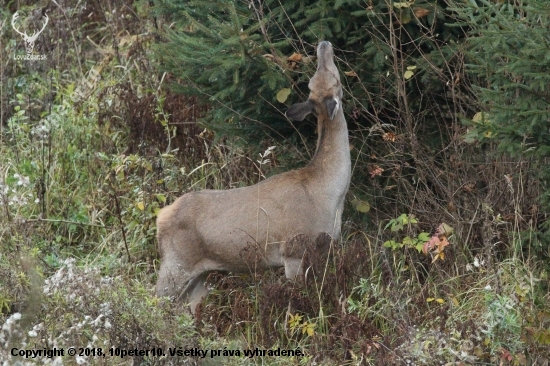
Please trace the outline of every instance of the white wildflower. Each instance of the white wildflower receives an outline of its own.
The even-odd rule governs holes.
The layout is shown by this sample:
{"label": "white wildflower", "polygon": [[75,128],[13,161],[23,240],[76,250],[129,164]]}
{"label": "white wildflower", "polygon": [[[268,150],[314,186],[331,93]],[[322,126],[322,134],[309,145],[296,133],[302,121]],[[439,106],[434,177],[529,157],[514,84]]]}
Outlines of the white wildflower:
{"label": "white wildflower", "polygon": [[30,184],[30,180],[29,177],[26,177],[22,175],[16,174],[15,173],[14,178],[18,179],[17,185],[20,186],[26,187]]}

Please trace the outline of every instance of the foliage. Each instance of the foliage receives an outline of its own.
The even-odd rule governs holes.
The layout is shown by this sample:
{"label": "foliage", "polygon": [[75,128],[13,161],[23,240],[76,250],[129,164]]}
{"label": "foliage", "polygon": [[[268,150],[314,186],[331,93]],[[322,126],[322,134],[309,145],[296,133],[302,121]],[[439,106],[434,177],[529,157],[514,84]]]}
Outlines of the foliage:
{"label": "foliage", "polygon": [[547,122],[550,118],[550,97],[546,86],[549,84],[550,54],[546,45],[549,41],[550,7],[546,1],[536,0],[526,0],[520,2],[495,4],[485,3],[477,4],[467,3],[456,9],[461,17],[470,27],[468,41],[468,50],[469,72],[476,77],[474,86],[485,116],[479,120],[473,119],[470,135],[480,140],[495,139],[503,150],[515,154],[527,154],[538,157],[550,157],[550,134],[547,128]]}
{"label": "foliage", "polygon": [[[45,355],[21,362],[21,357],[15,356],[10,352],[13,347],[23,349],[27,344],[37,349],[64,349],[66,353],[71,346],[76,348],[78,353],[73,357],[75,364],[97,364],[97,360],[104,359],[120,360],[126,358],[116,354],[111,350],[136,348],[140,350],[149,350],[161,348],[167,352],[170,347],[192,348],[197,346],[197,338],[192,326],[193,319],[179,308],[167,303],[159,303],[137,280],[130,284],[123,282],[121,278],[100,275],[100,268],[89,266],[85,269],[77,268],[74,259],[66,259],[55,274],[46,280],[43,288],[35,289],[37,298],[40,302],[40,313],[15,313],[7,318],[0,331],[0,359],[8,364],[34,365],[38,362],[45,364],[61,365],[72,357],[63,356],[49,357]],[[182,357],[172,357],[171,364],[190,364]],[[79,348],[87,348],[91,352],[79,353]],[[154,360],[159,358],[148,356],[145,360]]]}
{"label": "foliage", "polygon": [[288,322],[292,333],[297,334],[301,333],[303,335],[308,334],[306,335],[312,337],[315,333],[316,323],[305,321],[302,320],[303,316],[299,314],[292,315],[291,313]]}
{"label": "foliage", "polygon": [[[35,5],[26,0],[1,7],[0,55],[0,258],[0,362],[15,363],[9,345],[39,349],[57,346],[194,347],[205,349],[302,349],[303,358],[223,358],[223,364],[432,364],[437,363],[541,365],[549,360],[548,233],[542,225],[548,216],[539,199],[546,189],[542,167],[545,162],[545,91],[541,87],[547,61],[541,46],[547,37],[533,14],[548,12],[541,1],[472,2],[428,1],[363,2],[355,1],[158,1],[152,18],[148,1],[71,1],[48,6],[49,23],[37,41],[35,51],[49,56],[41,63],[14,60],[11,55],[25,53],[23,42],[8,25],[14,11],[31,12]],[[197,319],[191,319],[183,306],[153,297],[158,261],[155,238],[155,214],[183,192],[198,189],[227,189],[251,184],[307,160],[313,128],[307,123],[292,126],[281,114],[290,103],[305,99],[307,80],[314,70],[314,47],[320,38],[333,42],[346,94],[346,113],[351,133],[354,174],[341,237],[328,251],[307,252],[304,284],[284,280],[281,271],[211,276],[212,293],[201,306]],[[116,365],[130,360],[87,358],[35,361]],[[143,360],[145,364],[193,364],[194,359],[151,358]],[[165,87],[176,82],[188,95],[179,95]],[[203,116],[218,135],[198,124]],[[171,72],[155,73],[153,62]],[[502,140],[510,153],[495,150]]]}
{"label": "foliage", "polygon": [[[170,16],[177,24],[173,31],[169,31],[167,43],[159,45],[157,53],[161,59],[162,68],[175,74],[181,81],[177,87],[182,92],[200,96],[214,106],[206,118],[218,130],[233,134],[243,130],[248,138],[258,138],[258,134],[277,132],[288,134],[290,125],[282,115],[286,107],[285,102],[303,100],[307,94],[306,84],[313,72],[314,45],[321,39],[328,39],[338,48],[349,51],[338,55],[349,101],[347,109],[360,126],[371,124],[373,115],[385,115],[388,119],[387,123],[399,123],[397,119],[403,117],[396,107],[401,105],[400,95],[405,89],[396,80],[411,79],[413,74],[423,78],[422,83],[437,82],[432,68],[441,67],[444,60],[441,56],[450,52],[443,46],[461,38],[461,30],[445,26],[445,2],[416,1],[414,8],[405,1],[399,7],[383,1],[366,5],[363,1],[301,1],[282,3],[273,0],[257,4],[240,1],[193,1],[187,2],[160,0],[157,4],[157,12]],[[407,83],[406,94],[417,95],[423,86],[418,83]],[[411,109],[423,108],[421,103],[415,102]],[[386,26],[393,21],[399,24],[395,28]],[[392,44],[399,48],[392,50]]]}
{"label": "foliage", "polygon": [[[457,13],[461,25],[469,26],[468,40],[465,46],[467,61],[467,72],[472,78],[472,85],[477,95],[479,112],[470,120],[464,120],[470,129],[465,137],[468,142],[495,142],[500,150],[515,156],[525,156],[533,160],[537,178],[543,180],[541,208],[546,212],[550,209],[549,194],[550,173],[546,167],[550,158],[550,132],[547,127],[550,116],[550,96],[547,86],[550,81],[550,53],[547,46],[550,41],[549,25],[550,7],[546,0],[521,0],[494,4],[486,1],[457,3],[454,9]],[[537,225],[542,239],[547,236],[548,222]],[[550,242],[544,239],[542,254],[550,247]]]}
{"label": "foliage", "polygon": [[[415,237],[406,236],[402,238],[399,242],[395,240],[389,240],[384,242],[383,246],[390,248],[394,250],[401,248],[405,246],[416,249],[419,253],[421,251],[424,245],[430,238],[429,233],[421,232]],[[383,230],[390,228],[391,232],[400,232],[407,228],[407,232],[411,230],[411,226],[418,223],[418,220],[412,215],[403,214],[395,219],[390,220]]]}

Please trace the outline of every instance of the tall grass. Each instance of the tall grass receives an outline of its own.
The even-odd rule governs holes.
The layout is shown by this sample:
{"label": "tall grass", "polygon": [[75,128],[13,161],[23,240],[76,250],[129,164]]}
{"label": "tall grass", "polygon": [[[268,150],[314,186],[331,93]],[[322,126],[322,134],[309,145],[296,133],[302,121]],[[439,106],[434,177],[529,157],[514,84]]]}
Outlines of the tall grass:
{"label": "tall grass", "polygon": [[[295,163],[292,147],[268,140],[247,150],[195,123],[208,106],[197,106],[195,100],[177,95],[166,88],[167,77],[155,73],[148,50],[153,38],[139,36],[152,26],[145,3],[117,8],[120,17],[105,16],[116,5],[102,1],[92,3],[92,20],[80,23],[91,10],[75,7],[69,10],[56,8],[50,13],[51,23],[38,47],[54,50],[45,64],[2,63],[2,114],[0,140],[0,287],[0,361],[10,364],[124,364],[129,358],[83,356],[26,360],[9,354],[12,347],[33,349],[78,347],[131,349],[180,348],[251,350],[300,349],[305,357],[223,357],[207,360],[204,364],[268,364],[431,365],[439,363],[535,365],[549,361],[548,265],[539,259],[544,248],[537,239],[536,212],[526,221],[526,206],[536,206],[540,186],[529,180],[530,162],[479,152],[459,139],[451,141],[454,153],[445,156],[437,169],[429,168],[429,154],[419,156],[431,176],[440,168],[447,199],[442,201],[400,170],[401,145],[385,141],[387,155],[379,158],[379,166],[401,177],[399,187],[368,164],[373,153],[364,138],[373,138],[372,131],[353,131],[355,174],[362,174],[364,181],[355,180],[346,209],[342,238],[325,251],[313,250],[306,255],[307,277],[303,284],[285,280],[280,270],[239,275],[212,275],[210,280],[213,291],[201,306],[197,319],[192,319],[183,306],[152,295],[159,263],[154,231],[157,211],[185,191],[200,189],[225,189],[252,184]],[[442,260],[418,251],[409,241],[425,233],[432,236],[443,221],[453,228]],[[200,364],[198,357],[136,357],[136,364]],[[1,45],[13,52],[23,52],[12,34],[3,33]],[[82,46],[78,49],[52,43],[54,31]],[[404,215],[418,220],[394,231],[387,223]],[[511,165],[520,172],[516,179],[505,178]],[[104,40],[95,33],[97,29],[112,29]],[[265,151],[275,144],[267,162]],[[66,61],[53,55],[68,53]],[[372,205],[369,211],[356,202]]]}

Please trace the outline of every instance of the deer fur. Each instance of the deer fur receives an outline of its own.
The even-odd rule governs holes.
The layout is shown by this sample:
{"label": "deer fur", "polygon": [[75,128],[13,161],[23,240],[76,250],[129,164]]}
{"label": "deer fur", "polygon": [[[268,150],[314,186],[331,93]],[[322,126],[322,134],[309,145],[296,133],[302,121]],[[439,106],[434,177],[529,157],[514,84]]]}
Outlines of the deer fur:
{"label": "deer fur", "polygon": [[[187,193],[160,211],[157,221],[158,240],[161,257],[161,263],[156,290],[158,296],[170,296],[190,302],[192,313],[208,291],[205,281],[212,271],[246,272],[284,266],[286,277],[292,279],[304,272],[301,267],[304,250],[291,250],[292,238],[301,235],[314,239],[326,232],[333,238],[338,238],[340,234],[344,200],[349,187],[351,172],[351,165],[347,126],[342,107],[343,93],[339,73],[335,65],[332,45],[324,40],[317,47],[318,65],[316,72],[309,82],[310,95],[306,102],[293,105],[285,114],[290,118],[301,121],[310,113],[316,113],[318,122],[318,140],[315,154],[311,162],[305,167],[273,176],[253,186],[226,190],[209,190]],[[250,255],[250,249],[254,250],[254,255]]]}

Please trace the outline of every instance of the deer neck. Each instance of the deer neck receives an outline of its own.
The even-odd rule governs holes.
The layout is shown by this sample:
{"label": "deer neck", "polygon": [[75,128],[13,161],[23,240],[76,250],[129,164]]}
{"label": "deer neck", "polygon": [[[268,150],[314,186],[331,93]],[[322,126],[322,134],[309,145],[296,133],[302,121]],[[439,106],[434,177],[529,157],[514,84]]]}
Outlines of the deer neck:
{"label": "deer neck", "polygon": [[332,121],[326,114],[318,114],[318,138],[316,151],[311,163],[315,171],[319,172],[322,180],[330,185],[332,189],[347,191],[351,175],[351,163],[347,124],[342,109],[340,109]]}

